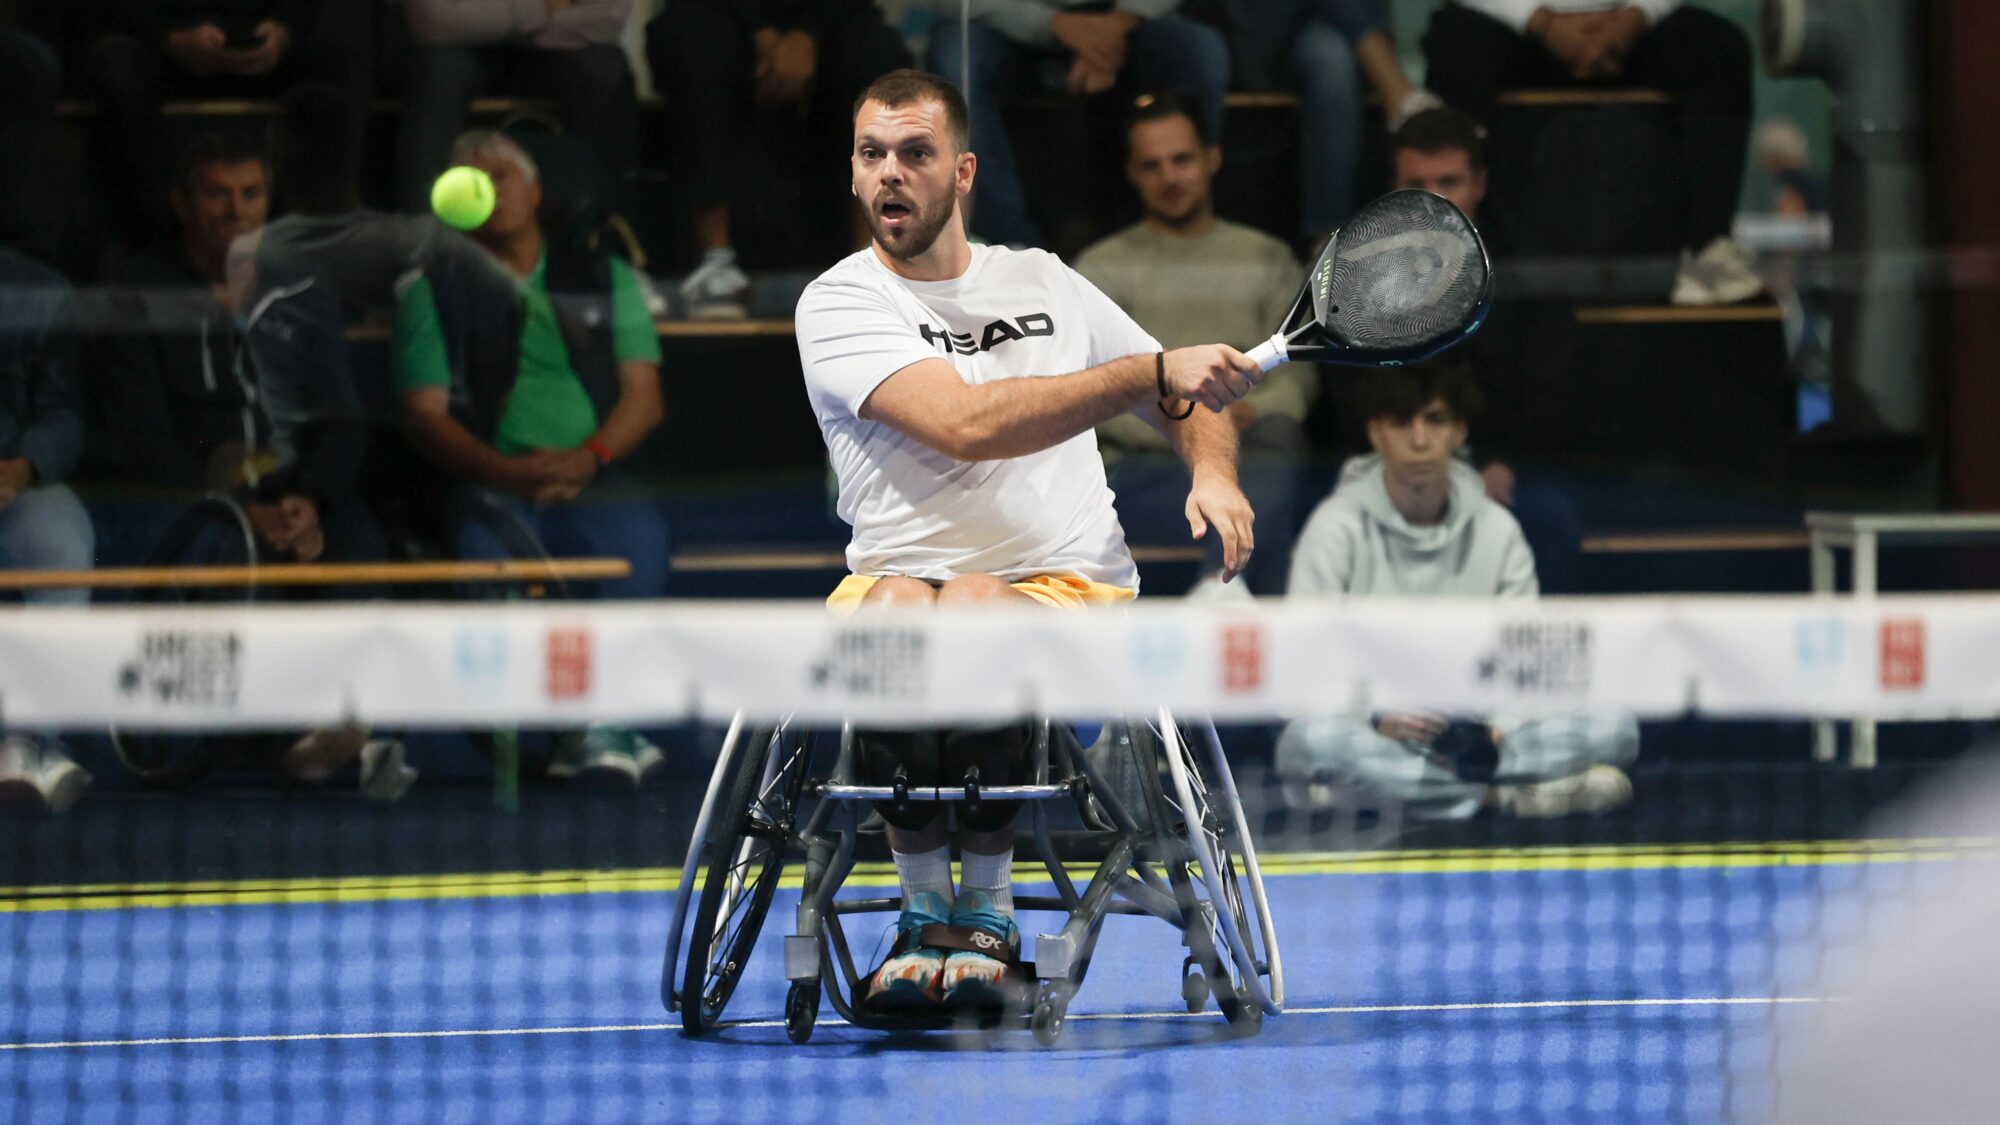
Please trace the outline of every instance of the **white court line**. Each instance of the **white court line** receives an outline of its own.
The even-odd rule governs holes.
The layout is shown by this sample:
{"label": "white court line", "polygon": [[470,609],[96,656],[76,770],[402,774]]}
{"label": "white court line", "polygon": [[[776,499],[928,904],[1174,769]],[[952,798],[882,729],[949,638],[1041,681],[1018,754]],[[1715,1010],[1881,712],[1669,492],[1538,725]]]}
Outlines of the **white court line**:
{"label": "white court line", "polygon": [[[642,1032],[678,1030],[678,1023],[522,1028],[292,1034],[40,1042],[0,1044],[0,1051],[42,1050],[72,1048],[128,1047],[373,1040],[424,1039]],[[1770,1006],[1824,1003],[1829,997],[1717,997],[1701,998],[1590,999],[1470,1003],[1308,1007],[1287,1009],[1285,1015],[1374,1014],[1588,1008]],[[1083,1013],[1067,1017],[1073,1021],[1156,1020],[1216,1018],[1216,1012],[1164,1011],[1124,1013]],[[759,1029],[785,1027],[783,1020],[723,1022],[719,1027]],[[816,1026],[849,1026],[845,1020],[820,1020]]]}

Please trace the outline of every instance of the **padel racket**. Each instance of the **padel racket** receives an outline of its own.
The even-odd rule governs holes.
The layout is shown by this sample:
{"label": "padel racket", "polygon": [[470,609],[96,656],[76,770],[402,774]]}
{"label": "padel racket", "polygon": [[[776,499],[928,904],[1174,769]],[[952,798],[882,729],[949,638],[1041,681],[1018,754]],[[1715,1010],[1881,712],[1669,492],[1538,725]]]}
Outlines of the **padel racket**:
{"label": "padel racket", "polygon": [[1385,194],[1362,208],[1328,240],[1278,332],[1246,353],[1266,371],[1288,360],[1321,361],[1354,366],[1396,366],[1420,362],[1449,349],[1476,331],[1490,307],[1492,284],[1490,261],[1476,228],[1453,203],[1428,191],[1405,189]]}

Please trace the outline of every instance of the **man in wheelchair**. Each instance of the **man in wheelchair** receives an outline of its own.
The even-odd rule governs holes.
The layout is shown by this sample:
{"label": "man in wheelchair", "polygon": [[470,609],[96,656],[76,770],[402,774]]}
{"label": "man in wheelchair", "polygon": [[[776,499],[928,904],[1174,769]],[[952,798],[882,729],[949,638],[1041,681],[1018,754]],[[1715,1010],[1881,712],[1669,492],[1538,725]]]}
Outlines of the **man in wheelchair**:
{"label": "man in wheelchair", "polygon": [[[1194,537],[1220,536],[1227,580],[1242,568],[1252,549],[1252,511],[1236,481],[1236,432],[1222,411],[1257,382],[1258,366],[1227,345],[1205,345],[1167,351],[1092,285],[1047,252],[969,244],[962,211],[976,173],[964,98],[947,80],[916,71],[896,71],[864,90],[855,107],[851,184],[873,234],[873,242],[824,273],[805,290],[794,315],[806,386],[839,482],[838,512],[852,527],[847,576],[828,599],[836,613],[905,607],[1037,604],[1069,608],[1121,603],[1137,594],[1138,576],[1112,503],[1092,427],[1126,412],[1139,412],[1162,430],[1192,472],[1185,512]],[[867,1002],[877,1007],[990,1004],[1003,996],[1019,946],[1010,893],[1014,807],[996,802],[959,819],[963,880],[954,895],[948,839],[935,805],[908,802],[884,812],[904,896],[895,951],[873,977]],[[1026,757],[1027,729],[865,732],[857,735],[869,784],[959,787],[974,767],[982,785],[1007,784]]]}

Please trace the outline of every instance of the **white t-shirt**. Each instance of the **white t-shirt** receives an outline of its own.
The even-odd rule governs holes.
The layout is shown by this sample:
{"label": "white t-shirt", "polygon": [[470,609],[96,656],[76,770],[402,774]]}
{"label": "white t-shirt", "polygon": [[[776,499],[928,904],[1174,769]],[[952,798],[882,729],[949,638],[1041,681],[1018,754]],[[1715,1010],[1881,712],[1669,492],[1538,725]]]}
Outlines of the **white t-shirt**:
{"label": "white t-shirt", "polygon": [[1127,356],[1160,350],[1158,343],[1102,293],[1048,252],[974,245],[970,265],[960,278],[938,282],[909,281],[889,271],[869,247],[842,260],[807,287],[796,309],[795,322],[807,390],[839,482],[838,514],[854,528],[846,559],[852,573],[942,579],[984,572],[1015,581],[1038,573],[1061,574],[1137,589],[1137,572],[1124,540],[1091,429],[1046,450],[1009,460],[959,461],[879,422],[862,420],[857,412],[877,386],[899,370],[926,359],[944,357],[968,383],[1071,373]]}

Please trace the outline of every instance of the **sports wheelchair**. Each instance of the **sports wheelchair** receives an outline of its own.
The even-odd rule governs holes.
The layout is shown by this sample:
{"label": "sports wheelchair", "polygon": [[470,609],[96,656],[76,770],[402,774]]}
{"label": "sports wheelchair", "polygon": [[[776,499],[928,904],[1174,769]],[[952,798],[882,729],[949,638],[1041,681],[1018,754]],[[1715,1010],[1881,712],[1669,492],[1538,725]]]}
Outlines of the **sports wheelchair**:
{"label": "sports wheelchair", "polygon": [[[900,897],[836,898],[855,863],[857,843],[877,802],[1022,801],[1020,820],[1057,894],[1014,896],[1017,909],[1066,915],[1058,932],[1036,938],[1033,965],[1021,965],[1033,988],[1026,1003],[977,1017],[983,1026],[1028,1026],[1043,1046],[1057,1042],[1072,998],[1084,981],[1103,922],[1109,914],[1151,915],[1178,929],[1188,953],[1182,967],[1182,995],[1190,1012],[1201,1011],[1210,995],[1233,1030],[1250,1035],[1283,1006],[1284,982],[1277,940],[1246,818],[1212,723],[1179,724],[1164,707],[1148,719],[1113,722],[1087,752],[1066,724],[1037,722],[1028,754],[1030,784],[984,787],[971,769],[962,788],[913,788],[900,776],[889,786],[858,785],[854,729],[820,733],[791,720],[753,729],[739,714],[728,729],[694,829],[676,898],[665,953],[661,999],[691,1037],[716,1028],[744,973],[788,865],[802,862],[803,882],[794,927],[783,939],[786,1032],[795,1044],[811,1038],[823,993],[851,1025],[879,1031],[962,1027],[961,1012],[876,1012],[864,1004],[869,968],[857,968],[843,921],[857,914],[898,912]],[[1072,851],[1103,856],[1080,891],[1058,855],[1058,838]],[[1055,824],[1067,804],[1081,828],[1058,834]]]}

